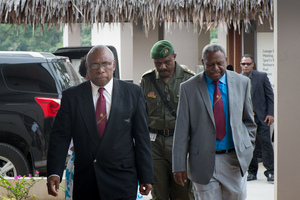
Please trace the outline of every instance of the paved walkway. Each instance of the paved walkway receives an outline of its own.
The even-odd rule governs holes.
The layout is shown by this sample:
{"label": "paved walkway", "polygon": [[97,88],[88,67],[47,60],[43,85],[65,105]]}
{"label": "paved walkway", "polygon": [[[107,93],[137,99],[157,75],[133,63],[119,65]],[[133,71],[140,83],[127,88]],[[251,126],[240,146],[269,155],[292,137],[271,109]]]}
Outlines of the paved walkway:
{"label": "paved walkway", "polygon": [[[268,182],[266,177],[265,177],[263,173],[265,170],[265,169],[262,164],[263,163],[259,163],[259,170],[257,176],[257,180],[247,182],[247,200],[274,200],[274,183],[272,182]],[[138,199],[145,200],[149,200],[151,199],[151,195],[147,195],[149,196],[139,196]]]}
{"label": "paved walkway", "polygon": [[274,200],[274,182],[268,182],[266,177],[264,175],[265,168],[263,167],[262,163],[259,163],[259,170],[257,176],[257,180],[247,182],[248,197],[247,200]]}

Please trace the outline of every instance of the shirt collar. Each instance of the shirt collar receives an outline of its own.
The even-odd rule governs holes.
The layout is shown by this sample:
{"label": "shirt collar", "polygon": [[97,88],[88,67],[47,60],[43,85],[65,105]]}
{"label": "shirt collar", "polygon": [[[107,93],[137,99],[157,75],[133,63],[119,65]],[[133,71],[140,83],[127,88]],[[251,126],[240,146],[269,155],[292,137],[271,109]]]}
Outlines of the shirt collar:
{"label": "shirt collar", "polygon": [[[113,83],[113,78],[111,78],[111,79],[104,87],[104,89],[108,92],[110,96],[112,95]],[[92,90],[92,94],[95,95],[93,96],[98,95],[98,90],[100,87],[95,85],[92,81],[89,82],[91,82]]]}
{"label": "shirt collar", "polygon": [[[219,80],[222,84],[226,85],[226,73],[224,73],[224,74]],[[205,72],[204,75],[205,73],[206,83],[209,84],[213,83],[213,80],[209,78],[206,74]]]}
{"label": "shirt collar", "polygon": [[175,70],[174,75],[175,73],[175,78],[183,78],[184,74],[184,70],[175,60]]}

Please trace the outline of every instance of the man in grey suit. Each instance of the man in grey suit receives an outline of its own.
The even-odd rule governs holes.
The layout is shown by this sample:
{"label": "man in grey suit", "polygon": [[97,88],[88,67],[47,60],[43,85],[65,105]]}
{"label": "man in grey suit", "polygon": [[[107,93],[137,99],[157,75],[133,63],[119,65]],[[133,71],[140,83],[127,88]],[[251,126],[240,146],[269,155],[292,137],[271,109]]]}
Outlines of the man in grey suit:
{"label": "man in grey suit", "polygon": [[[195,199],[232,200],[230,199],[241,200],[246,199],[246,173],[253,154],[256,130],[256,126],[254,119],[250,91],[251,84],[249,79],[232,71],[226,70],[227,63],[227,59],[224,48],[217,44],[210,44],[203,48],[202,57],[202,61],[205,71],[193,77],[187,81],[181,84],[179,101],[173,147],[173,170],[175,181],[181,185],[187,180],[187,176],[193,183]],[[218,114],[214,114],[216,105],[215,96],[222,102],[222,107]],[[225,136],[220,137],[219,134],[222,129],[218,128],[223,120],[223,130]],[[214,95],[218,87],[220,95]],[[224,116],[222,120],[218,119],[222,114]]]}
{"label": "man in grey suit", "polygon": [[[255,123],[257,124],[257,137],[259,140],[255,142],[257,145],[258,141],[261,145],[262,158],[263,164],[266,169],[264,173],[267,178],[267,181],[274,181],[274,152],[270,134],[270,127],[274,121],[274,96],[272,87],[266,73],[253,70],[255,65],[254,58],[249,54],[247,54],[242,57],[240,65],[242,69],[242,74],[246,76],[251,79],[251,95],[253,103]],[[258,161],[256,147],[253,154],[253,158],[250,164],[248,171],[248,175],[247,180],[249,181],[257,179]]]}

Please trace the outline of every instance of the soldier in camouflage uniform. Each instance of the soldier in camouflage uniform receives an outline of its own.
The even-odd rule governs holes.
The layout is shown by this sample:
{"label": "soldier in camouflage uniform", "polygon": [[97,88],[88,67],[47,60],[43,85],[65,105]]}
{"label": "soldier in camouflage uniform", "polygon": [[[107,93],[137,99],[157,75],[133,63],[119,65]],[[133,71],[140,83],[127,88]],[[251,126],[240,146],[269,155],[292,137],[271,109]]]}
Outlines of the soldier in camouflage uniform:
{"label": "soldier in camouflage uniform", "polygon": [[[174,181],[172,173],[172,154],[173,136],[175,125],[175,118],[179,97],[179,87],[181,83],[187,80],[196,74],[188,69],[183,68],[175,61],[176,57],[173,45],[168,41],[162,40],[155,43],[151,50],[150,56],[154,61],[155,68],[148,71],[143,75],[140,84],[143,89],[147,106],[148,120],[148,125],[151,139],[154,171],[154,184],[151,192],[153,200],[168,200],[170,197],[176,199],[185,200],[194,199],[192,191],[192,185],[189,180],[184,186],[179,185]],[[151,81],[151,77],[156,82],[159,89],[166,99],[173,111],[173,116],[167,107]]]}

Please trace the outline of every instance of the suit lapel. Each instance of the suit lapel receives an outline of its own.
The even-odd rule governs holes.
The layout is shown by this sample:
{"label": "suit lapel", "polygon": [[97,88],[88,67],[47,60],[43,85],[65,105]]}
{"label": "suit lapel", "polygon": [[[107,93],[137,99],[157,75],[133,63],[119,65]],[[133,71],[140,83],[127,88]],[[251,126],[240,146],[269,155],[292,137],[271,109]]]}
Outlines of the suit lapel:
{"label": "suit lapel", "polygon": [[94,104],[92,94],[91,84],[90,81],[86,81],[88,82],[83,83],[84,85],[80,95],[77,96],[78,106],[82,115],[83,121],[88,131],[89,136],[91,137],[92,141],[96,143],[96,144],[99,143],[100,138],[97,129],[96,122],[96,118]]}
{"label": "suit lapel", "polygon": [[197,84],[200,91],[200,93],[204,102],[206,108],[213,122],[214,122],[213,109],[212,111],[211,101],[208,93],[207,86],[204,73],[206,72],[204,72],[199,74],[198,84]]}
{"label": "suit lapel", "polygon": [[227,71],[229,70],[226,70],[227,82],[228,99],[229,113],[230,119],[231,119],[235,116],[231,116],[231,114],[234,113],[230,110],[234,108],[235,108],[235,103],[234,101],[238,99],[240,98],[238,97],[236,92],[233,91],[237,91],[239,90],[235,87],[239,86],[236,84],[234,79],[230,72]]}
{"label": "suit lapel", "polygon": [[253,97],[254,93],[255,89],[256,91],[256,85],[257,87],[256,83],[259,81],[257,81],[258,77],[256,71],[254,70],[252,71],[251,86],[251,97]]}

